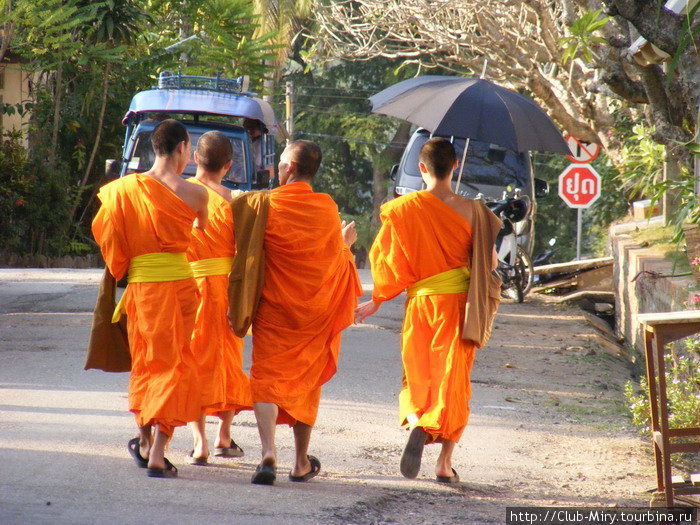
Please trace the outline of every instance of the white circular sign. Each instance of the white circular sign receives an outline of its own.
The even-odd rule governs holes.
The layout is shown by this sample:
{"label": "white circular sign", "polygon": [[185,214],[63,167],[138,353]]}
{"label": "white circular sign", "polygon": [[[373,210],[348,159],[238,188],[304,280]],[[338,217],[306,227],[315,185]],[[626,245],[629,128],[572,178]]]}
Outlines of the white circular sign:
{"label": "white circular sign", "polygon": [[566,157],[574,163],[588,163],[594,160],[600,152],[600,145],[577,139],[577,138],[569,136],[566,140],[568,146],[571,154]]}

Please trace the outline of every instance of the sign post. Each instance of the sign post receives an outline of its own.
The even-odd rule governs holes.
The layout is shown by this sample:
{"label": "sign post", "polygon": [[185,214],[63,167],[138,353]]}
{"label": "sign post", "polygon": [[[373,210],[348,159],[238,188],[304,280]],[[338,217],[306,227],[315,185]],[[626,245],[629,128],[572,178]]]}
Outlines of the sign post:
{"label": "sign post", "polygon": [[601,189],[601,177],[592,167],[586,164],[572,164],[565,169],[560,175],[558,181],[558,191],[559,195],[569,207],[578,209],[577,224],[577,260],[581,259],[582,210],[589,207],[600,197]]}

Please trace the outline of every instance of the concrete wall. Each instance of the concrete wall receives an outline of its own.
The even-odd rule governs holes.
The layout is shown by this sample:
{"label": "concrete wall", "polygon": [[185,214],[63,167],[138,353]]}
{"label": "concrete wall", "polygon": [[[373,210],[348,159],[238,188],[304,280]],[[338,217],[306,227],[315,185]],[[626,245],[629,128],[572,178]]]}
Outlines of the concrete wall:
{"label": "concrete wall", "polygon": [[[28,83],[28,74],[22,71],[19,64],[13,63],[0,65],[0,75],[4,77],[0,94],[2,98],[2,102],[14,105],[18,103],[23,103],[29,101]],[[0,123],[5,130],[20,129],[23,123],[29,120],[29,114],[23,119],[17,114],[9,116],[3,115]]]}
{"label": "concrete wall", "polygon": [[671,277],[673,265],[651,247],[643,246],[628,233],[638,227],[642,228],[657,225],[652,221],[645,220],[638,223],[628,223],[611,227],[611,248],[614,259],[613,279],[615,295],[615,312],[618,335],[623,337],[643,356],[643,339],[636,317],[638,313],[651,313],[686,310],[690,294],[697,287],[693,276]]}

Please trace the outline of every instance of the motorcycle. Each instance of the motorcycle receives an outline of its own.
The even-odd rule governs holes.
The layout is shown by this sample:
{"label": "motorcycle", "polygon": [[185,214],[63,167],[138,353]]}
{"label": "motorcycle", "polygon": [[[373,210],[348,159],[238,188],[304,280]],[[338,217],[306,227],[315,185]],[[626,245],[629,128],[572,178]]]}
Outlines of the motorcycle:
{"label": "motorcycle", "polygon": [[503,297],[510,298],[521,304],[532,286],[534,273],[530,255],[527,251],[518,241],[517,224],[528,216],[531,206],[530,198],[516,190],[513,196],[508,196],[507,192],[504,192],[502,199],[484,202],[502,221],[503,226],[496,239],[496,249],[498,256],[498,266],[496,270],[502,281],[501,293]]}
{"label": "motorcycle", "polygon": [[[545,266],[551,264],[556,251],[554,247],[556,240],[555,238],[551,238],[548,243],[550,248],[532,258],[534,267]],[[534,283],[538,285],[542,285],[559,277],[561,275],[557,273],[547,273],[535,275]]]}

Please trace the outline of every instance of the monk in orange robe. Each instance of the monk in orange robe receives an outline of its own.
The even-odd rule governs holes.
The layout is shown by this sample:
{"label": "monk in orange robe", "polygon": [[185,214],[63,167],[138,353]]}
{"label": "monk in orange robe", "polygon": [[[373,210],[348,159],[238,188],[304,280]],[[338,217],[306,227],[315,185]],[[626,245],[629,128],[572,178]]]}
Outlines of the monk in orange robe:
{"label": "monk in orange robe", "polygon": [[197,360],[202,399],[202,415],[198,421],[190,424],[194,439],[193,449],[190,453],[190,463],[197,465],[205,465],[210,454],[205,430],[206,414],[217,415],[220,421],[217,436],[214,445],[214,455],[222,457],[243,457],[243,450],[231,438],[230,430],[234,415],[243,410],[252,410],[249,379],[242,369],[243,361],[243,340],[234,334],[228,322],[228,279],[235,251],[235,243],[231,205],[232,195],[230,190],[222,185],[221,181],[231,167],[233,152],[230,140],[219,131],[210,131],[200,137],[194,157],[198,166],[196,176],[187,180],[205,188],[209,194],[208,225],[205,230],[193,229],[193,238],[187,253],[201,296],[201,301],[197,313],[191,345]]}
{"label": "monk in orange robe", "polygon": [[140,435],[129,443],[130,452],[140,466],[146,468],[150,477],[176,477],[178,471],[164,456],[165,447],[175,428],[198,419],[201,407],[195,360],[190,343],[200,296],[185,253],[190,242],[193,222],[203,229],[206,225],[208,196],[205,188],[185,182],[179,176],[190,158],[191,146],[186,127],[174,120],[165,120],[156,127],[152,135],[152,143],[156,156],[153,168],[146,173],[129,175],[103,186],[98,194],[101,206],[92,224],[92,230],[111,274],[119,280],[128,270],[129,282],[117,310],[126,312],[132,366],[129,385],[129,409],[134,412]]}
{"label": "monk in orange robe", "polygon": [[289,144],[280,157],[279,178],[281,186],[271,191],[264,243],[265,268],[262,295],[252,326],[253,340],[252,366],[250,379],[255,413],[262,444],[262,460],[252,479],[253,484],[273,484],[276,478],[276,461],[275,434],[276,424],[287,424],[293,427],[296,453],[295,464],[288,476],[291,481],[306,481],[320,472],[320,460],[307,454],[313,425],[316,420],[322,387],[336,372],[342,330],[353,323],[354,309],[362,292],[350,247],[357,237],[353,222],[347,225],[341,222],[337,206],[329,195],[314,192],[310,184],[321,163],[321,151],[315,143],[300,140]]}
{"label": "monk in orange robe", "polygon": [[[435,470],[439,482],[456,482],[460,479],[452,467],[452,453],[466,426],[469,414],[470,374],[475,354],[475,342],[462,339],[469,280],[469,271],[474,233],[471,226],[474,207],[482,204],[456,195],[451,188],[451,175],[458,164],[452,143],[444,139],[434,138],[426,142],[420,152],[419,168],[428,189],[409,194],[384,204],[381,209],[382,226],[369,252],[374,285],[372,300],[358,306],[356,318],[359,322],[376,312],[382,303],[408,289],[402,337],[403,386],[399,396],[400,423],[412,430],[401,461],[402,474],[411,479],[418,475],[424,443],[439,442],[442,446]],[[493,254],[493,269],[497,263],[496,251],[489,247]]]}

